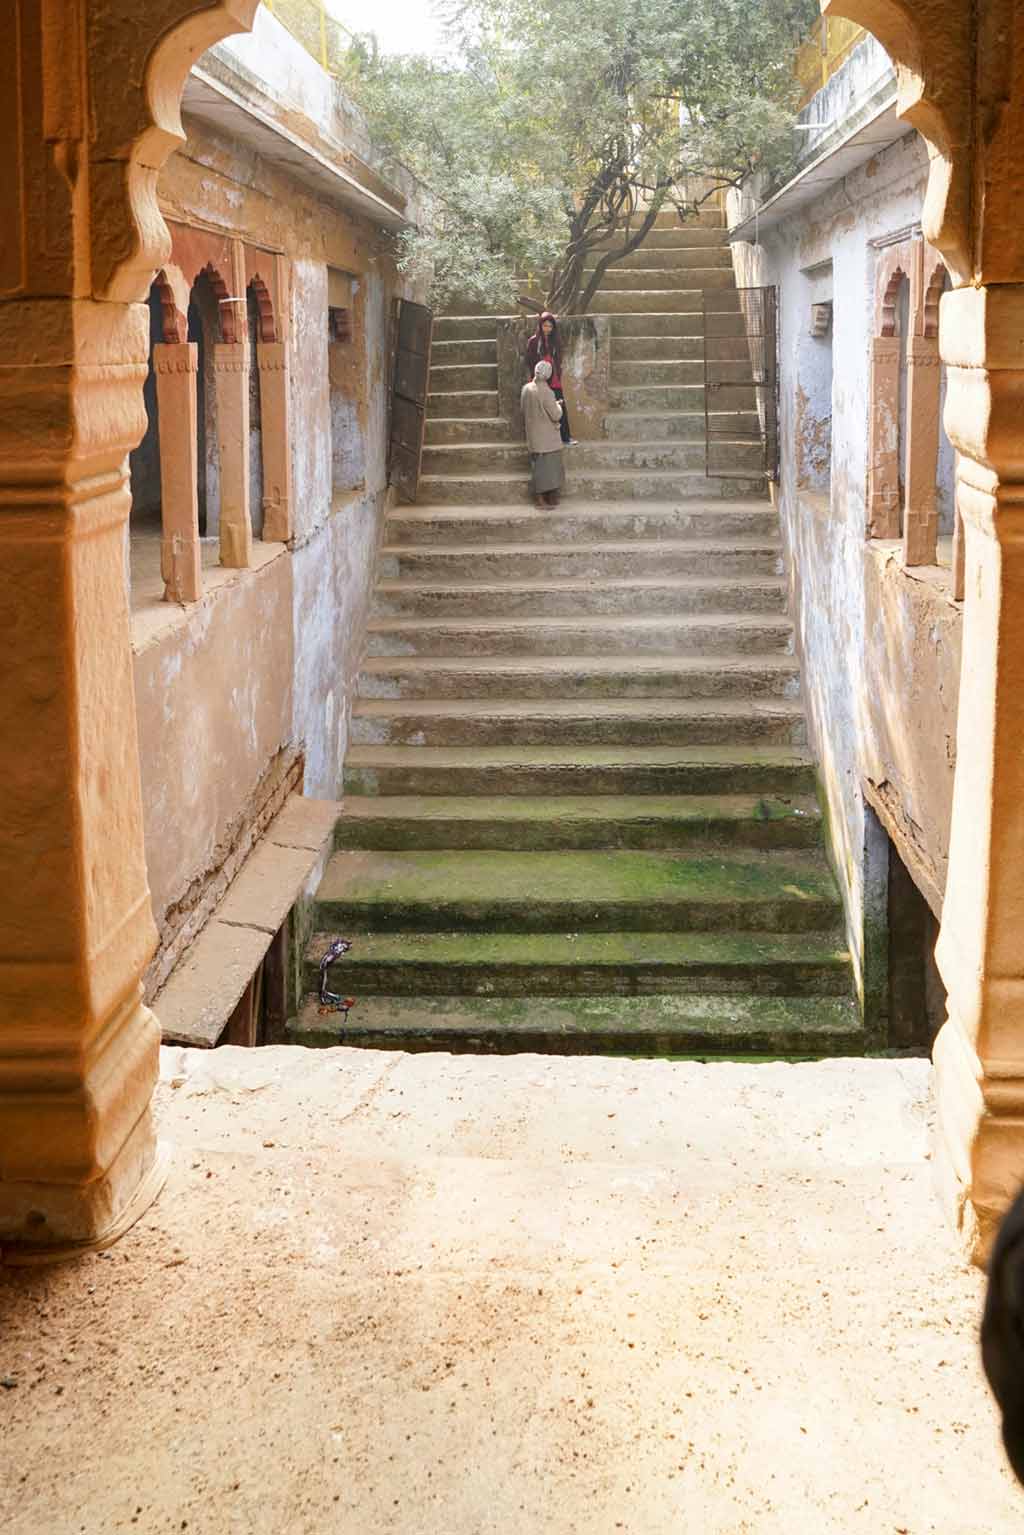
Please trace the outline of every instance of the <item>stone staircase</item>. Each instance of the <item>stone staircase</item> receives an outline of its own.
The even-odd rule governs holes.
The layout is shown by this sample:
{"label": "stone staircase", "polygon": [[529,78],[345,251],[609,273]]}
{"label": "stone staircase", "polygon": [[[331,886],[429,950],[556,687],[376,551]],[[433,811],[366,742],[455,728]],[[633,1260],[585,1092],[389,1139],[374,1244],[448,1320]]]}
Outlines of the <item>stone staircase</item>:
{"label": "stone staircase", "polygon": [[[612,406],[605,439],[567,450],[567,495],[557,512],[531,508],[524,446],[498,414],[496,321],[481,315],[437,319],[420,503],[395,509],[388,520],[345,772],[346,806],[316,904],[316,928],[304,958],[311,992],[328,942],[341,934],[354,948],[331,972],[333,987],[358,999],[344,1029],[345,1042],[390,1048],[645,1054],[816,1055],[862,1051],[837,893],[825,856],[782,574],[777,524],[750,440],[722,443],[733,477],[705,476],[701,289],[714,287],[735,317],[735,358],[724,366],[739,383],[751,376],[729,256],[718,213],[686,226],[663,216],[641,249],[605,279],[594,310],[612,315]],[[338,1042],[340,1021],[307,997],[291,1036],[310,1045]],[[753,396],[719,425],[750,431]]]}

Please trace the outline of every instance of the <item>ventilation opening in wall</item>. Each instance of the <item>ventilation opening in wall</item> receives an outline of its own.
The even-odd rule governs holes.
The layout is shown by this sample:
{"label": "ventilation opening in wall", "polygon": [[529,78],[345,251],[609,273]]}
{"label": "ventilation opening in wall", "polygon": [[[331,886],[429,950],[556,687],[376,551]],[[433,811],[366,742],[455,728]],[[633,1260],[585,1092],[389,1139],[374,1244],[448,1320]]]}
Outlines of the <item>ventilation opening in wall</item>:
{"label": "ventilation opening in wall", "polygon": [[825,263],[802,273],[806,283],[804,320],[798,342],[796,423],[797,447],[796,459],[798,483],[801,490],[812,495],[828,496],[831,486],[832,459],[833,325],[833,276],[831,263]]}

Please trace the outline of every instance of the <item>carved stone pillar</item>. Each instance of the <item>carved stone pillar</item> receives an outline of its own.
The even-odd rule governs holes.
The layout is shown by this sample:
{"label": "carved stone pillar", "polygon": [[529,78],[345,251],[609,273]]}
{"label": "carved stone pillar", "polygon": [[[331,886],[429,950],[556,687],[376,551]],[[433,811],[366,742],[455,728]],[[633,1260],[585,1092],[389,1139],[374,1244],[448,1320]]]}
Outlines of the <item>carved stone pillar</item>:
{"label": "carved stone pillar", "polygon": [[941,1137],[940,1169],[946,1195],[976,1257],[986,1255],[997,1221],[1024,1179],[1024,426],[1024,285],[959,289],[942,300],[941,341],[948,372],[946,427],[959,452],[957,495],[964,531],[965,589],[962,680],[949,872],[937,958],[949,993],[948,1016],[935,1048]]}
{"label": "carved stone pillar", "polygon": [[0,52],[0,89],[12,163],[0,184],[0,436],[0,781],[0,1245],[6,1258],[18,1247],[60,1252],[116,1235],[146,1206],[160,1179],[149,1104],[157,1073],[159,1029],[142,1000],[141,976],[157,942],[146,877],[124,544],[129,508],[127,457],[142,435],[150,323],[144,297],[169,248],[156,200],[158,170],[182,137],[178,106],[190,63],[218,38],[251,24],[257,0],[163,0],[159,7],[132,0],[36,0],[22,6]]}
{"label": "carved stone pillar", "polygon": [[287,542],[292,536],[292,497],[290,419],[290,379],[287,342],[261,342],[257,346],[262,427],[261,437],[263,480],[263,540],[267,542]]}
{"label": "carved stone pillar", "polygon": [[909,445],[904,523],[904,563],[909,566],[935,564],[937,555],[938,519],[936,484],[940,426],[941,372],[938,338],[913,335],[908,338],[907,414]]}
{"label": "carved stone pillar", "polygon": [[99,1237],[117,1221],[154,1164],[149,1102],[157,1071],[158,1029],[141,998],[140,976],[156,944],[145,865],[123,539],[130,504],[126,455],[143,434],[148,319],[145,307],[55,299],[0,306],[0,627],[6,639],[0,658],[0,772],[4,785],[0,896],[0,1243],[71,1244]]}
{"label": "carved stone pillar", "polygon": [[900,535],[899,476],[898,466],[900,337],[876,336],[872,341],[869,407],[869,426],[868,535],[873,538],[896,540]]}
{"label": "carved stone pillar", "polygon": [[214,347],[213,364],[217,401],[217,423],[220,477],[220,519],[219,528],[221,565],[243,569],[251,565],[253,540],[250,513],[249,433],[250,429],[249,394],[249,344],[245,341],[220,343]]}
{"label": "carved stone pillar", "polygon": [[197,389],[198,347],[195,343],[154,344],[153,351],[160,429],[161,508],[162,512],[161,572],[165,585],[164,600],[183,603],[198,601],[202,594],[201,557],[198,510]]}

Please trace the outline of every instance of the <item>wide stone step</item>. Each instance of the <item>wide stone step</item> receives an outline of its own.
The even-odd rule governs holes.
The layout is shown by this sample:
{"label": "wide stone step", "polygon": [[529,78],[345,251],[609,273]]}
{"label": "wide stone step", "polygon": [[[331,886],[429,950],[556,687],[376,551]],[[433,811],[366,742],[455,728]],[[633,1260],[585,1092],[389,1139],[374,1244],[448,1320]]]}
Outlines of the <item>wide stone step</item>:
{"label": "wide stone step", "polygon": [[592,313],[609,315],[632,314],[650,315],[663,312],[692,314],[702,325],[700,288],[667,287],[655,289],[635,286],[626,290],[613,287],[603,288],[595,295],[590,307]]}
{"label": "wide stone step", "polygon": [[[655,225],[645,237],[640,251],[682,248],[688,249],[700,247],[707,250],[722,249],[729,251],[728,234],[720,217],[718,223],[706,224],[691,220],[684,224],[676,220],[675,225]],[[623,240],[619,237],[597,243],[594,249],[603,253],[611,244],[621,246]]]}
{"label": "wide stone step", "polygon": [[475,506],[443,507],[398,506],[391,511],[384,527],[385,544],[414,544],[435,547],[454,544],[560,543],[634,539],[686,538],[720,540],[777,538],[779,518],[769,502],[758,501],[637,503],[621,502],[581,504],[568,502],[555,509],[537,510],[532,504],[512,507]]}
{"label": "wide stone step", "polygon": [[[652,336],[657,337],[680,337],[691,336],[704,337],[704,318],[699,299],[690,309],[670,311],[660,306],[635,313],[617,312],[611,314],[611,329],[613,350],[619,338]],[[746,333],[743,314],[738,313],[715,316],[713,333],[715,337],[744,337]]]}
{"label": "wide stone step", "polygon": [[[762,474],[739,478],[707,477],[702,470],[573,470],[570,459],[562,495],[572,501],[604,501],[623,498],[660,501],[743,497],[765,494],[765,480]],[[530,476],[525,470],[519,474],[425,475],[420,478],[416,501],[421,505],[474,505],[484,501],[497,505],[512,505],[530,500]]]}
{"label": "wide stone step", "polygon": [[[711,243],[699,244],[687,238],[682,230],[674,241],[663,239],[652,245],[650,235],[638,249],[616,261],[608,271],[655,269],[670,269],[688,273],[693,270],[724,269],[732,276],[733,268],[731,246]],[[584,269],[588,276],[596,270],[599,257],[604,255],[604,249],[590,256]],[[661,237],[670,232],[658,231]]]}
{"label": "wide stone step", "polygon": [[[617,336],[612,341],[612,367],[622,362],[691,360],[703,363],[705,345],[703,336],[697,334],[688,336],[662,335]],[[746,337],[739,336],[715,342],[715,357],[750,358]]]}
{"label": "wide stone step", "polygon": [[[638,385],[704,385],[706,367],[703,359],[647,359],[639,361],[621,361],[613,356],[610,378],[612,388],[620,388]],[[750,375],[749,361],[746,366],[748,379]]]}
{"label": "wide stone step", "polygon": [[606,270],[601,279],[600,294],[606,294],[624,291],[652,291],[688,289],[693,288],[703,290],[735,288],[735,281],[731,265],[680,265],[664,262],[656,267],[624,267],[616,265]]}
{"label": "wide stone step", "polygon": [[517,426],[514,432],[511,421],[504,418],[428,418],[425,423],[425,446],[454,446],[495,442],[508,443],[521,443],[521,427]]}
{"label": "wide stone step", "polygon": [[309,1046],[347,1045],[388,1050],[464,1053],[717,1057],[838,1057],[862,1054],[866,1043],[853,1002],[841,996],[684,995],[497,998],[437,996],[410,1001],[403,997],[371,996],[358,1003],[342,1026],[338,1014],[322,1014],[315,1001],[307,1002],[288,1028],[293,1043]]}
{"label": "wide stone step", "polygon": [[491,582],[624,577],[705,576],[781,576],[783,572],[781,546],[775,537],[768,540],[744,539],[717,541],[633,539],[612,543],[576,543],[568,547],[553,546],[550,542],[479,545],[471,543],[430,548],[419,544],[386,546],[380,550],[377,565],[378,578],[383,581],[406,580],[441,583],[450,580]]}
{"label": "wide stone step", "polygon": [[686,577],[595,580],[591,578],[525,582],[382,582],[374,589],[374,618],[403,615],[425,618],[551,617],[574,618],[595,615],[645,614],[734,613],[782,614],[785,610],[786,588],[782,580],[764,577],[700,579]]}
{"label": "wide stone step", "polygon": [[342,851],[331,856],[315,899],[318,925],[349,936],[349,927],[375,932],[451,932],[590,933],[823,932],[837,926],[843,910],[823,856],[792,851],[716,852],[707,856],[611,850],[512,853],[489,851]]}
{"label": "wide stone step", "polygon": [[435,318],[432,330],[432,342],[485,340],[496,342],[499,317],[491,316],[466,316],[450,315]]}
{"label": "wide stone step", "polygon": [[[690,996],[707,992],[737,999],[746,993],[849,997],[849,956],[838,933],[769,933],[667,932],[497,933],[412,931],[348,933],[353,948],[329,969],[331,989],[358,998],[349,1022],[354,1021],[363,998],[378,995],[404,996],[571,997]],[[317,932],[304,951],[304,983],[310,992],[319,989],[319,965],[329,949],[333,933]]]}
{"label": "wide stone step", "polygon": [[683,218],[675,208],[664,209],[657,214],[652,232],[660,230],[689,230],[695,227],[724,230],[725,226],[725,218],[722,209],[718,205],[705,204],[696,213],[691,210],[685,210]]}
{"label": "wide stone step", "polygon": [[345,792],[363,795],[509,795],[786,794],[814,793],[815,763],[805,748],[759,744],[755,747],[651,747],[640,745],[624,748],[518,746],[450,748],[350,746],[345,759]]}
{"label": "wide stone step", "polygon": [[363,662],[358,689],[361,699],[461,698],[514,699],[574,699],[795,698],[799,692],[799,670],[795,658],[788,656],[751,657],[724,655],[711,657],[582,655],[559,657],[367,657]]}
{"label": "wide stone step", "polygon": [[[649,378],[641,385],[622,386],[612,382],[609,394],[610,409],[641,413],[670,411],[685,412],[703,412],[705,404],[705,391],[703,383],[684,385],[661,385],[651,382]],[[754,392],[750,390],[750,409],[754,403]],[[739,401],[736,406],[747,406],[747,401]]]}
{"label": "wide stone step", "polygon": [[498,418],[499,408],[499,397],[496,389],[492,391],[431,392],[427,399],[426,414],[428,418],[458,418],[477,417]]}
{"label": "wide stone step", "polygon": [[730,432],[747,439],[755,438],[759,431],[759,419],[755,411],[713,411],[708,419],[703,409],[685,411],[661,410],[614,410],[604,417],[604,427],[609,441],[622,442],[663,441],[670,438],[698,439],[703,447],[709,420],[715,439]]}
{"label": "wide stone step", "polygon": [[581,745],[731,745],[764,743],[802,745],[806,740],[805,716],[800,702],[783,699],[576,699],[395,699],[359,699],[352,705],[350,739],[354,744],[449,746],[577,743]]}
{"label": "wide stone step", "polygon": [[349,795],[336,828],[336,846],[351,849],[488,849],[520,851],[606,849],[662,850],[704,847],[815,847],[821,843],[821,813],[814,796],[655,796],[410,796],[364,797]]}
{"label": "wide stone step", "polygon": [[792,624],[788,617],[738,612],[723,615],[584,617],[560,618],[499,618],[488,620],[402,618],[398,617],[372,620],[367,627],[367,654],[374,655],[472,656],[493,655],[558,655],[606,653],[615,655],[675,653],[709,655],[733,652],[748,654],[789,654],[793,647]]}
{"label": "wide stone step", "polygon": [[498,391],[498,370],[496,361],[490,364],[456,365],[431,365],[429,384],[431,393],[444,394],[465,390],[472,391]]}
{"label": "wide stone step", "polygon": [[[566,468],[571,474],[638,470],[686,470],[704,472],[706,451],[702,433],[700,437],[687,438],[682,436],[634,441],[584,441],[573,446],[565,462]],[[461,476],[496,472],[526,474],[528,462],[528,451],[525,443],[497,442],[425,448],[420,471],[425,475]],[[741,468],[752,474],[760,472],[764,463],[760,438],[755,442],[720,442],[717,437],[713,445],[723,465],[731,469]]]}
{"label": "wide stone step", "polygon": [[[648,378],[648,383],[623,385],[613,381],[608,396],[608,404],[615,410],[636,411],[640,414],[663,410],[702,411],[705,406],[705,387],[701,384],[654,384]],[[757,406],[757,393],[753,385],[736,384],[729,387],[727,400],[724,391],[712,390],[712,398],[717,405],[728,405],[728,413],[751,413]]]}
{"label": "wide stone step", "polygon": [[483,339],[457,340],[436,340],[432,342],[431,360],[432,366],[443,366],[461,365],[466,366],[489,365],[497,366],[497,340]]}

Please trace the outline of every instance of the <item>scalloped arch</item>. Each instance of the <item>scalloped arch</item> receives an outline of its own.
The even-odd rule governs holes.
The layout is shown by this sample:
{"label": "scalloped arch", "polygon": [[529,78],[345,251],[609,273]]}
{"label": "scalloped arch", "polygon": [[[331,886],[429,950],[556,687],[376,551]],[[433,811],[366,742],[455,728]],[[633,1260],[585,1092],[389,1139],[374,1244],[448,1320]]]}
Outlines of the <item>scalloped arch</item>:
{"label": "scalloped arch", "polygon": [[170,238],[157,202],[157,176],[170,154],[184,142],[179,106],[187,75],[198,57],[221,38],[251,29],[260,0],[162,0],[149,30],[141,26],[137,0],[112,0],[105,14],[105,39],[94,38],[91,53],[112,37],[117,39],[116,67],[124,82],[143,80],[143,88],[95,91],[95,99],[102,101],[94,147],[91,204],[93,235],[93,289],[96,296],[124,302],[144,300],[155,273],[170,257]]}
{"label": "scalloped arch", "polygon": [[973,280],[971,217],[972,120],[974,107],[972,6],[951,0],[821,0],[823,14],[843,17],[861,24],[879,40],[897,66],[897,108],[900,116],[916,128],[928,146],[930,166],[922,223],[925,238],[941,252],[956,286]]}

